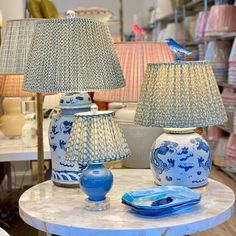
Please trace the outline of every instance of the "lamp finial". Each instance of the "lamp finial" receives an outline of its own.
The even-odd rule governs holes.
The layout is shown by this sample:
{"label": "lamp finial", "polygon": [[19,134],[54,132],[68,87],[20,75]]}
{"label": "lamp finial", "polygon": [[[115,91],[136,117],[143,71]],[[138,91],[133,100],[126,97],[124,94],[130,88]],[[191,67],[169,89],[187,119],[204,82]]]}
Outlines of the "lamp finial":
{"label": "lamp finial", "polygon": [[75,15],[75,11],[71,10],[69,10],[66,12],[67,18],[70,18],[74,19],[76,14]]}

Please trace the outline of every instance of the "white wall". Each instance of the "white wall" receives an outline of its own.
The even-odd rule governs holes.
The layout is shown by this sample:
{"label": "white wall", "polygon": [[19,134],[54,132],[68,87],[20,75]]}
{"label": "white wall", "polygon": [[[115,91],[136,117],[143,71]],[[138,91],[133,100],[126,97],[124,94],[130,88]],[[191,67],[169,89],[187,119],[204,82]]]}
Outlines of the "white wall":
{"label": "white wall", "polygon": [[144,10],[148,10],[152,7],[157,5],[157,0],[144,0],[143,3],[143,8]]}
{"label": "white wall", "polygon": [[26,0],[0,0],[0,10],[2,11],[3,19],[3,26],[7,20],[14,19],[20,19],[24,18],[25,14],[25,12]]}
{"label": "white wall", "polygon": [[[119,7],[120,1],[118,0],[53,0],[59,12],[65,12],[69,9],[71,9],[79,7],[94,7],[94,6],[107,8],[111,10],[114,14],[114,18],[117,19],[119,18]],[[143,7],[143,3],[147,0],[123,0],[123,12],[124,18],[123,16],[124,22],[124,33],[130,33],[131,31],[131,24],[133,21],[133,15],[138,12],[142,11]],[[117,30],[118,33],[119,31],[119,25],[115,26]]]}
{"label": "white wall", "polygon": [[[120,0],[52,0],[55,4],[59,12],[65,12],[69,9],[80,7],[90,7],[94,6],[103,7],[110,9],[114,14],[114,18],[117,19],[119,18],[119,8]],[[133,15],[137,13],[147,9],[152,5],[155,0],[123,0],[124,27],[124,33],[131,33],[131,24],[133,21]],[[2,10],[4,24],[8,19],[17,19],[24,18],[25,10],[26,0],[0,0],[0,10]],[[115,31],[119,32],[119,26],[113,26]]]}

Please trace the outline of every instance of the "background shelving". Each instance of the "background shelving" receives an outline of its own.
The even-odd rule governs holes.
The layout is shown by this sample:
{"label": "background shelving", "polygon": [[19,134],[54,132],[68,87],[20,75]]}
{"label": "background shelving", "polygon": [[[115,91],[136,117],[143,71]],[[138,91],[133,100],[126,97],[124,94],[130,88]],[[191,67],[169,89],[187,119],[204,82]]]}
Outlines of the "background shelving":
{"label": "background shelving", "polygon": [[[206,48],[208,43],[212,41],[228,41],[232,42],[236,37],[236,32],[226,33],[219,34],[217,37],[205,37],[204,41],[199,42],[194,39],[189,41],[187,35],[187,31],[188,23],[186,20],[186,16],[196,16],[201,11],[208,11],[215,1],[213,0],[193,0],[188,3],[177,9],[173,9],[172,13],[155,20],[152,25],[153,29],[151,32],[152,34],[152,39],[157,40],[158,33],[167,26],[170,22],[175,24],[175,39],[180,42],[184,45],[192,50],[198,50],[198,45],[201,44]],[[233,133],[233,126],[230,122],[226,124],[218,127],[225,132],[225,135],[229,135]],[[223,167],[219,166],[225,172],[230,173],[228,174],[236,180],[236,168]],[[229,84],[225,82],[219,82],[218,84],[221,90],[224,88],[235,88],[236,90],[236,85]],[[179,41],[177,29],[179,24],[183,24],[183,32],[181,36],[183,40]],[[227,113],[232,119],[233,115],[233,111],[226,108]]]}

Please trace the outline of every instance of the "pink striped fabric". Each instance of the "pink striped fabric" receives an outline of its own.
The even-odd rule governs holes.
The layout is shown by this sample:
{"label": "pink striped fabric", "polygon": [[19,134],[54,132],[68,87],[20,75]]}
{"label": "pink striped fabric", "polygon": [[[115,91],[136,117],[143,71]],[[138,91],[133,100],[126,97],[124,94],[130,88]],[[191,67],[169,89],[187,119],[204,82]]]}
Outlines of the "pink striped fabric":
{"label": "pink striped fabric", "polygon": [[28,97],[35,96],[35,93],[27,92],[22,90],[22,86],[23,80],[24,79],[23,75],[3,75],[1,76],[0,77],[0,96],[7,97]]}
{"label": "pink striped fabric", "polygon": [[115,89],[107,91],[95,92],[94,97],[94,101],[119,102],[137,102],[139,97],[142,84],[146,67],[148,63],[161,62],[170,62],[174,61],[172,53],[166,43],[146,42],[135,42],[129,43],[116,43],[115,47],[117,55],[120,61],[121,67],[122,68],[126,83],[126,87],[119,89]]}

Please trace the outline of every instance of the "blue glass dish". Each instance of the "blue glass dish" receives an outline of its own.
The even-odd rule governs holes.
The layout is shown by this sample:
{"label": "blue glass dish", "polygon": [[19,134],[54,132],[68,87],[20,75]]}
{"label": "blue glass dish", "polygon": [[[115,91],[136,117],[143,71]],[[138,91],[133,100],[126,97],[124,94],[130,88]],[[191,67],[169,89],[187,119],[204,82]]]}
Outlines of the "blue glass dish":
{"label": "blue glass dish", "polygon": [[199,203],[201,198],[201,194],[197,192],[186,187],[178,186],[162,186],[158,187],[136,191],[128,192],[123,195],[122,199],[122,203],[123,203],[129,206],[134,210],[141,214],[150,215],[164,214],[164,213],[176,211]]}
{"label": "blue glass dish", "polygon": [[163,216],[172,215],[175,213],[182,213],[190,210],[191,207],[199,203],[201,201],[197,201],[195,202],[191,202],[180,205],[179,205],[172,207],[160,209],[153,209],[137,208],[130,205],[124,202],[121,202],[126,205],[127,205],[134,211],[140,214],[150,216]]}

